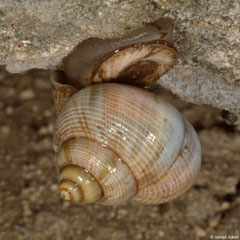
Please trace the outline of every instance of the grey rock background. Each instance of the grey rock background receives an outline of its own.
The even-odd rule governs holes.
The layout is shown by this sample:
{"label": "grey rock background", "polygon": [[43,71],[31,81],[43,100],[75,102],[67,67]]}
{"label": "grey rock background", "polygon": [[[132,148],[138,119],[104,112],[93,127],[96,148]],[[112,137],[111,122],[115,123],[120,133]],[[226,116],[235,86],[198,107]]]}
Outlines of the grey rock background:
{"label": "grey rock background", "polygon": [[159,83],[186,101],[199,104],[209,104],[220,109],[230,111],[232,118],[231,122],[240,125],[240,6],[239,0],[230,0],[226,1],[218,0],[186,0],[182,1],[168,0],[140,0],[136,1],[130,0],[91,0],[87,1],[61,0],[39,0],[28,1],[0,0],[0,65],[6,65],[6,69],[12,73],[18,73],[32,68],[55,69],[61,65],[62,58],[68,54],[76,44],[89,37],[117,37],[141,26],[145,23],[154,21],[160,16],[170,16],[175,19],[174,42],[179,52],[180,56],[178,65],[162,78]]}

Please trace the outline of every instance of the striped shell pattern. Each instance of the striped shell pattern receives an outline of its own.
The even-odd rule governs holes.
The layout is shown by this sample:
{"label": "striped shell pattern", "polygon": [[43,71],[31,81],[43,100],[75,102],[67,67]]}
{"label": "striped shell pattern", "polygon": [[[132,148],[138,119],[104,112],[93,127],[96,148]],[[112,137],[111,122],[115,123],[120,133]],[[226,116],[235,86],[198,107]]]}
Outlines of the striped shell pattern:
{"label": "striped shell pattern", "polygon": [[[91,64],[85,64],[87,59],[75,62],[78,58],[75,53],[66,63],[83,69],[88,68],[87,72],[68,75],[57,71],[52,74],[52,82],[55,105],[58,112],[53,134],[54,149],[59,173],[60,194],[64,199],[88,203],[95,202],[103,204],[118,204],[128,201],[140,204],[154,204],[166,202],[179,196],[191,186],[195,179],[201,163],[201,150],[199,140],[195,131],[189,122],[172,106],[153,93],[141,87],[149,87],[164,73],[176,62],[177,54],[175,48],[170,48],[169,37],[170,33],[166,33],[167,39],[161,38],[158,31],[153,25],[144,29],[147,33],[137,32],[130,35],[129,39],[140,38],[139,42],[129,42],[125,38],[117,41],[121,42],[122,46],[111,40],[107,43],[111,45],[111,53],[102,53],[94,59],[89,60]],[[82,54],[89,51],[88,42],[80,46],[80,60],[85,58]],[[98,49],[100,42],[93,40]],[[123,79],[131,80],[129,86]],[[174,59],[171,64],[168,59]],[[100,44],[106,45],[106,41]]]}
{"label": "striped shell pattern", "polygon": [[[55,127],[54,134],[55,149],[57,153],[57,163],[60,170],[60,191],[64,198],[74,199],[71,192],[65,187],[72,184],[72,190],[76,185],[82,193],[81,200],[85,202],[99,201],[106,204],[116,204],[130,200],[139,203],[158,203],[165,202],[178,196],[190,187],[200,166],[200,145],[195,131],[186,119],[173,107],[158,97],[149,92],[132,86],[116,84],[101,84],[87,87],[81,90],[70,99],[59,114]],[[83,182],[94,178],[95,186],[91,189],[87,188],[92,184]],[[68,168],[78,172],[77,176],[65,173]],[[86,175],[88,180],[82,180],[81,172]]]}

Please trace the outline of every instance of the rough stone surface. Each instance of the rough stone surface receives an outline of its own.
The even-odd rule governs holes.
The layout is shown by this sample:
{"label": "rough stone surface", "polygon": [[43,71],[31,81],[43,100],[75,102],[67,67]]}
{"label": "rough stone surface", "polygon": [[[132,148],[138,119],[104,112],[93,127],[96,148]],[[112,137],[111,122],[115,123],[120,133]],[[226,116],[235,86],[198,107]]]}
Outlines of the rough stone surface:
{"label": "rough stone surface", "polygon": [[188,0],[180,1],[170,0],[166,1],[150,0],[141,0],[137,1],[127,0],[123,1],[117,0],[93,0],[87,1],[59,0],[26,1],[0,0],[0,65],[6,65],[8,72],[21,72],[30,68],[57,69],[61,64],[61,60],[81,41],[90,37],[117,37],[141,26],[145,23],[152,22],[160,16],[170,16],[175,19],[174,36],[174,41],[180,55],[179,64],[158,82],[186,101],[201,104],[209,104],[223,110],[229,111],[232,118],[232,123],[240,124],[240,6],[239,0],[224,1],[220,0],[210,0],[196,1]]}
{"label": "rough stone surface", "polygon": [[[0,240],[7,240],[107,240],[177,240],[181,239],[194,240],[216,239],[240,239],[240,180],[239,176],[240,162],[240,133],[232,128],[225,124],[217,110],[208,106],[198,106],[185,103],[162,90],[158,92],[165,99],[176,106],[191,122],[198,133],[202,147],[202,166],[196,182],[192,188],[179,198],[175,200],[162,205],[144,206],[126,204],[117,206],[104,206],[96,204],[85,205],[63,201],[59,195],[58,190],[57,174],[52,147],[52,124],[55,118],[55,112],[49,80],[49,73],[45,71],[31,71],[26,75],[20,74],[12,75],[0,70],[0,227]],[[21,93],[29,89],[35,94],[35,98],[21,98]]]}

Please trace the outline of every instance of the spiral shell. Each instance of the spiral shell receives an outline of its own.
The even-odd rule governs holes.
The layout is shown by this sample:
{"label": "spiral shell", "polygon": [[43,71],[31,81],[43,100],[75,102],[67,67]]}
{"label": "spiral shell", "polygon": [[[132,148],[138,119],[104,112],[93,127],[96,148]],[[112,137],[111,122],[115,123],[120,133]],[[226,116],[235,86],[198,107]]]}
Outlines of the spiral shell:
{"label": "spiral shell", "polygon": [[179,196],[191,186],[200,167],[201,161],[201,149],[197,135],[190,123],[172,106],[151,92],[141,88],[149,88],[166,72],[177,62],[178,53],[171,43],[172,35],[172,20],[168,18],[162,18],[157,21],[133,32],[121,38],[111,39],[102,39],[94,38],[85,40],[76,47],[71,54],[63,60],[65,72],[55,71],[52,76],[52,81],[55,104],[58,113],[53,134],[54,148],[59,175],[59,187],[61,196],[67,200],[79,201],[87,203],[96,202],[103,204],[117,204],[129,201],[134,203],[147,204],[163,203]]}
{"label": "spiral shell", "polygon": [[110,39],[91,38],[82,42],[63,60],[65,72],[71,85],[78,89],[88,85],[104,82],[118,82],[135,85],[142,87],[149,87],[154,83],[176,63],[178,56],[178,54],[175,48],[171,43],[172,37],[172,20],[169,18],[161,18],[154,23],[147,25],[140,29],[133,31],[128,35],[120,38]]}
{"label": "spiral shell", "polygon": [[58,116],[54,129],[54,147],[56,154],[56,159],[60,177],[60,193],[66,199],[87,202],[98,202],[104,204],[116,204],[128,201],[136,203],[152,204],[161,203],[176,198],[190,187],[200,167],[201,157],[200,143],[194,130],[188,121],[172,106],[157,96],[145,90],[133,86],[111,83],[106,83],[85,87],[73,95],[64,105]]}

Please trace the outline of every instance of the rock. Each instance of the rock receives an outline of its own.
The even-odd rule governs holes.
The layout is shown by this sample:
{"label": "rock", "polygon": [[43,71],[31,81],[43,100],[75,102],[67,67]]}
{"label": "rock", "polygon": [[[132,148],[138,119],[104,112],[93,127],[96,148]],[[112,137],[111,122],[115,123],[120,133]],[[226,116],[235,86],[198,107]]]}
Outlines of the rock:
{"label": "rock", "polygon": [[10,134],[10,128],[7,126],[2,126],[0,129],[0,133],[6,135],[6,136]]}
{"label": "rock", "polygon": [[198,238],[202,238],[206,236],[206,231],[203,229],[197,226],[196,226],[194,230],[195,230],[196,235]]}
{"label": "rock", "polygon": [[16,90],[14,88],[10,88],[9,90],[8,88],[7,94],[6,92],[7,97],[12,97],[16,94]]}
{"label": "rock", "polygon": [[158,232],[158,236],[161,238],[162,238],[166,235],[165,234],[163,231],[159,230]]}
{"label": "rock", "polygon": [[140,27],[145,23],[153,22],[161,16],[170,16],[175,19],[174,34],[174,42],[179,52],[179,64],[158,82],[185,101],[200,104],[209,104],[221,110],[229,112],[230,123],[240,126],[240,41],[239,15],[240,9],[240,4],[238,0],[226,1],[215,0],[191,1],[154,1],[142,0],[136,1],[128,0],[124,1],[116,0],[81,1],[67,0],[45,0],[41,1],[33,0],[30,4],[28,0],[16,1],[3,1],[0,6],[1,27],[0,36],[0,65],[6,65],[7,70],[12,73],[21,72],[32,68],[51,69],[60,68],[62,60],[78,43],[89,37],[107,38],[120,36]]}
{"label": "rock", "polygon": [[52,184],[50,188],[52,190],[50,191],[57,192],[59,186],[56,184]]}
{"label": "rock", "polygon": [[10,116],[11,115],[14,113],[14,110],[12,106],[7,106],[6,109],[6,114]]}
{"label": "rock", "polygon": [[147,0],[135,1],[128,1],[96,0],[85,1],[63,0],[59,1],[53,0],[44,0],[40,3],[36,0],[29,2],[25,0],[17,3],[14,1],[5,1],[0,5],[1,9],[0,15],[2,19],[2,23],[0,35],[1,42],[0,65],[7,65],[7,69],[11,72],[20,72],[32,68],[53,69],[60,65],[63,57],[68,54],[75,45],[85,39],[91,37],[97,37],[106,38],[122,35],[140,26],[145,22],[150,22],[163,14],[160,3],[152,3]]}
{"label": "rock", "polygon": [[230,208],[231,204],[227,201],[226,201],[222,203],[220,207],[222,211],[228,210]]}
{"label": "rock", "polygon": [[220,219],[220,218],[219,214],[218,216],[211,218],[209,222],[209,227],[212,228],[216,227],[219,223]]}
{"label": "rock", "polygon": [[223,191],[227,194],[235,194],[237,190],[237,187],[238,179],[233,177],[227,177],[225,180],[225,182],[223,186],[222,187]]}
{"label": "rock", "polygon": [[53,124],[51,123],[46,126],[42,126],[39,130],[38,132],[39,134],[40,135],[44,135],[51,134],[53,130]]}
{"label": "rock", "polygon": [[136,239],[137,240],[142,240],[143,238],[143,234],[141,233],[137,233],[135,237]]}
{"label": "rock", "polygon": [[119,209],[118,214],[118,218],[120,218],[124,217],[128,215],[128,210],[123,208],[121,209]]}
{"label": "rock", "polygon": [[31,89],[25,89],[27,90],[22,90],[24,91],[20,92],[20,99],[23,100],[27,100],[35,98],[35,94],[33,90]]}
{"label": "rock", "polygon": [[52,144],[51,138],[49,137],[47,137],[41,140],[35,145],[34,150],[37,151],[41,152],[42,151],[49,149],[49,146],[53,145]]}

